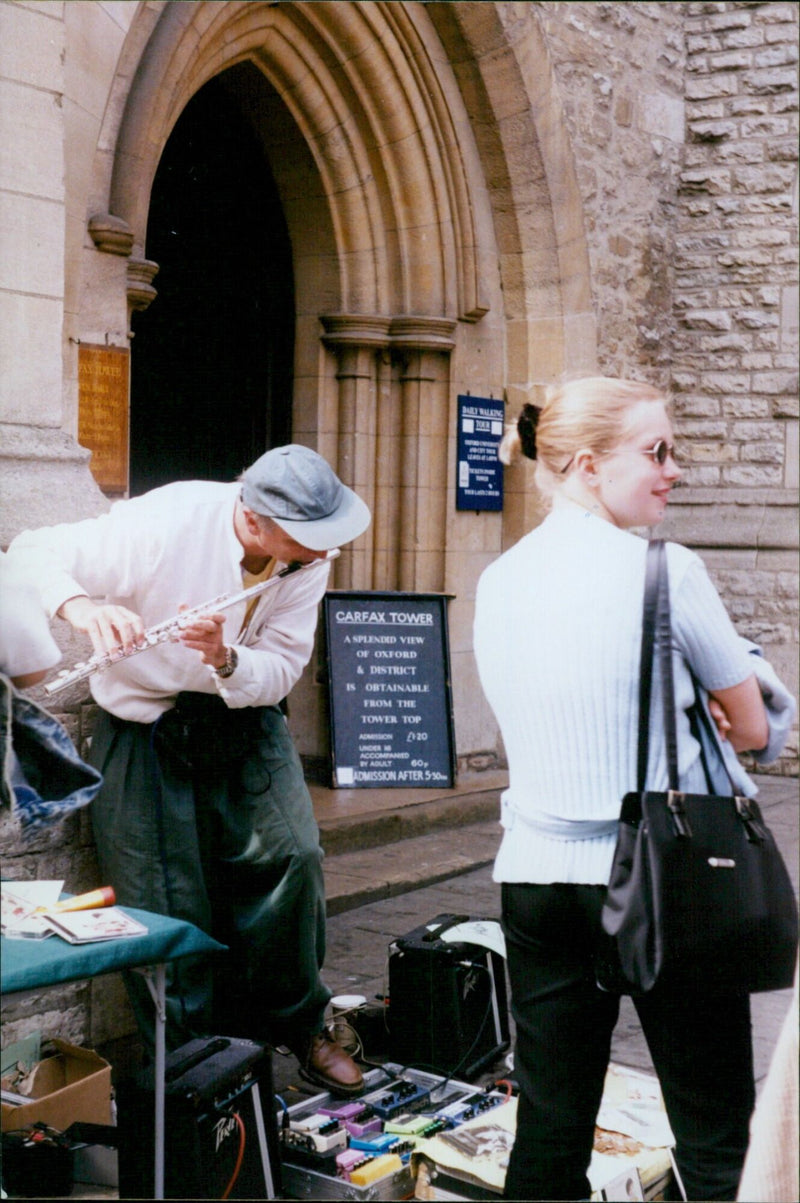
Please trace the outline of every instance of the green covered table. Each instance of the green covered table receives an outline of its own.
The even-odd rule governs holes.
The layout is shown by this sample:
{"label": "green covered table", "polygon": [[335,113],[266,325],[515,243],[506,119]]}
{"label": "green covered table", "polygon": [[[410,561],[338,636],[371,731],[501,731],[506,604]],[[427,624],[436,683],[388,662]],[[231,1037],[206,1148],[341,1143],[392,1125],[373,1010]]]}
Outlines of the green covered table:
{"label": "green covered table", "polygon": [[148,928],[147,935],[106,940],[75,946],[56,936],[41,940],[0,938],[0,991],[3,997],[130,969],[138,969],[144,973],[156,1010],[155,1037],[155,1135],[154,1198],[164,1198],[164,1102],[165,1098],[166,1014],[165,1000],[166,964],[190,955],[225,951],[225,947],[188,922],[131,908],[120,908]]}

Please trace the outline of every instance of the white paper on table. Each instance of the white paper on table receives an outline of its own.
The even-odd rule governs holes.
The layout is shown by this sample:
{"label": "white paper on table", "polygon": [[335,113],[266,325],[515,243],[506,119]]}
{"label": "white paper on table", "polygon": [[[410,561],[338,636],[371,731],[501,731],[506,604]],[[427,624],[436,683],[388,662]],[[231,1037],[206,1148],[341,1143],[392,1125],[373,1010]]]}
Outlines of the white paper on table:
{"label": "white paper on table", "polygon": [[41,916],[34,913],[39,907],[50,907],[58,901],[63,889],[64,881],[30,881],[4,880],[0,885],[2,893],[2,932],[9,938],[45,938],[52,933]]}

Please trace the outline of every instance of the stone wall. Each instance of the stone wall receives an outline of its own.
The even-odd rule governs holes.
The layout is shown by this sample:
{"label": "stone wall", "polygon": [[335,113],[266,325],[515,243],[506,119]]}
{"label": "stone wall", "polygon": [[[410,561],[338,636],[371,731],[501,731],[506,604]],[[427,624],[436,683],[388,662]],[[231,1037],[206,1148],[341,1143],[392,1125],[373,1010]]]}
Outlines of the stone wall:
{"label": "stone wall", "polygon": [[[661,533],[698,549],[741,633],[761,645],[795,693],[798,689],[797,567],[798,381],[797,203],[798,4],[717,2],[713,3],[542,3],[534,6],[544,32],[573,149],[582,196],[598,334],[597,363],[604,373],[641,375],[672,390],[684,476]],[[797,772],[796,737],[774,771]]]}
{"label": "stone wall", "polygon": [[687,58],[686,100],[687,134],[676,224],[676,309],[678,316],[673,384],[680,392],[678,410],[691,464],[685,480],[692,486],[796,489],[798,482],[797,445],[798,426],[797,233],[796,189],[798,123],[797,4],[696,3],[688,5],[686,24]]}
{"label": "stone wall", "polygon": [[672,348],[673,231],[684,134],[684,5],[680,3],[544,3],[534,5],[544,34],[573,151],[583,206],[583,217],[591,264],[592,296],[597,326],[598,368],[609,375],[639,375],[668,386]]}
{"label": "stone wall", "polygon": [[[686,5],[686,139],[675,226],[675,333],[673,374],[678,429],[687,463],[680,505],[690,523],[707,511],[702,551],[740,632],[763,646],[786,680],[797,690],[798,291],[797,234],[798,98],[798,4],[788,3],[691,3]],[[797,771],[796,738],[776,771]]]}

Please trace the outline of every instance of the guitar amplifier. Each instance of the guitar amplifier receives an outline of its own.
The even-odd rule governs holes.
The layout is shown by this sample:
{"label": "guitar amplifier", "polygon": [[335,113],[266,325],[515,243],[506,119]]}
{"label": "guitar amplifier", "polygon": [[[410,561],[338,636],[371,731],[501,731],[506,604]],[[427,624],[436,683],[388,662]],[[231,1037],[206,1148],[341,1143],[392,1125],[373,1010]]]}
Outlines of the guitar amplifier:
{"label": "guitar amplifier", "polygon": [[497,952],[476,943],[446,941],[441,938],[444,932],[460,923],[492,923],[444,913],[427,924],[393,941],[389,949],[389,995],[388,1022],[391,1058],[404,1065],[470,1080],[508,1048],[510,1042],[504,957]]}
{"label": "guitar amplifier", "polygon": [[[165,1074],[164,1190],[166,1199],[277,1198],[280,1193],[280,1160],[274,1111],[270,1050],[251,1041],[217,1036],[193,1040],[167,1056]],[[154,1198],[154,1091],[152,1067],[118,1088],[119,1198]]]}

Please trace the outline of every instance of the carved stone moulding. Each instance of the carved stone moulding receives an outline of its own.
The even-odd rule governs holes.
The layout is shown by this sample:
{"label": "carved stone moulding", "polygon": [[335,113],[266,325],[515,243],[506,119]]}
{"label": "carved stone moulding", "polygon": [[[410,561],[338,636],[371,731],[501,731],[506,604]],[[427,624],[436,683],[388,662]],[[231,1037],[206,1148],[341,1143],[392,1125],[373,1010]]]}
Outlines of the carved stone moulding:
{"label": "carved stone moulding", "polygon": [[323,341],[331,347],[358,346],[412,350],[432,350],[448,352],[453,349],[457,321],[442,317],[403,315],[392,317],[368,315],[333,314],[319,316],[324,330]]}
{"label": "carved stone moulding", "polygon": [[390,323],[390,340],[393,347],[415,350],[428,350],[450,352],[454,346],[454,335],[457,324],[454,320],[441,317],[417,316],[395,316]]}
{"label": "carved stone moulding", "polygon": [[100,213],[91,216],[88,223],[88,230],[94,244],[100,252],[124,256],[130,255],[133,246],[134,236],[133,230],[125,220],[108,213]]}
{"label": "carved stone moulding", "polygon": [[127,267],[127,298],[133,309],[143,312],[157,296],[157,290],[152,286],[152,281],[159,269],[159,265],[153,261],[145,259],[135,259],[131,258]]}
{"label": "carved stone moulding", "polygon": [[381,316],[339,314],[319,316],[324,330],[323,339],[326,345],[333,347],[356,346],[369,346],[380,348],[389,346],[389,334],[390,318]]}

